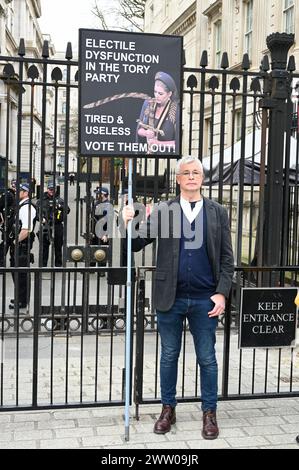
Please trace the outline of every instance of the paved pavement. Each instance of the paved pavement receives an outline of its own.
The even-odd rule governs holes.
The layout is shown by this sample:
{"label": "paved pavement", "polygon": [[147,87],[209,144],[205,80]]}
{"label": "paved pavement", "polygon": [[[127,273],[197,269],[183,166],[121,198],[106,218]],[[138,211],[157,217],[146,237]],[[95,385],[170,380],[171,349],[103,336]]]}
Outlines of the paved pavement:
{"label": "paved pavement", "polygon": [[299,449],[296,438],[299,433],[299,399],[280,398],[273,399],[219,402],[218,413],[218,421],[220,428],[220,434],[218,440],[206,441],[201,436],[201,413],[199,404],[178,404],[177,409],[177,422],[169,433],[162,435],[153,434],[153,425],[160,412],[160,405],[141,405],[140,410],[140,418],[138,422],[133,415],[135,408],[131,410],[129,442],[124,440],[124,407],[76,409],[27,412],[0,412],[0,449],[96,449],[101,450],[152,449],[157,450],[186,449]]}
{"label": "paved pavement", "polygon": [[[299,398],[286,398],[219,401],[218,409],[219,439],[208,442],[201,437],[201,416],[200,403],[179,403],[177,407],[177,422],[166,436],[153,434],[153,426],[160,413],[161,405],[139,405],[139,420],[134,419],[135,405],[130,409],[130,441],[125,441],[124,406],[83,408],[36,411],[0,412],[0,449],[94,449],[98,450],[153,449],[157,450],[192,449],[299,449],[296,438],[299,433]],[[82,380],[80,376],[81,336],[71,336],[68,340],[68,370],[66,374],[66,336],[60,335],[54,337],[54,377],[51,385],[51,343],[48,337],[39,337],[39,361],[38,404],[50,405],[50,393],[52,389],[54,403],[65,403],[66,375],[68,379],[68,403],[78,403],[82,385],[83,402],[93,402],[95,383],[95,335],[84,336],[84,374]],[[99,352],[97,392],[99,401],[107,401],[110,393],[112,400],[121,401],[125,338],[123,334],[113,336],[112,389],[109,385],[110,369],[110,335],[99,336]],[[21,337],[19,345],[19,405],[27,406],[32,402],[32,337]],[[12,336],[5,344],[4,378],[3,399],[6,406],[14,406],[16,398],[15,393],[16,379],[15,340]],[[150,333],[146,335],[143,394],[145,399],[154,397],[156,335]],[[184,380],[186,396],[193,396],[195,375],[193,367],[195,360],[192,342],[187,338],[185,353],[186,365]],[[238,365],[237,335],[231,335],[231,349],[229,393],[236,394],[239,386],[235,376],[239,374]],[[251,369],[252,353],[243,351],[242,366],[242,393],[249,393],[252,385]],[[277,351],[270,349],[268,360],[268,392],[277,390]],[[256,359],[255,380],[255,393],[262,393],[265,383],[263,351],[258,351]],[[220,330],[217,334],[217,346],[219,357],[219,384],[221,384],[221,360],[223,335]],[[285,374],[284,368],[289,368],[288,350],[281,354],[280,369],[281,379]],[[299,366],[299,354],[295,353],[293,364],[293,376],[295,380]],[[280,392],[289,391],[290,382],[280,380]],[[181,391],[181,374],[179,374],[178,395]],[[298,390],[297,381],[293,382],[293,391]]]}

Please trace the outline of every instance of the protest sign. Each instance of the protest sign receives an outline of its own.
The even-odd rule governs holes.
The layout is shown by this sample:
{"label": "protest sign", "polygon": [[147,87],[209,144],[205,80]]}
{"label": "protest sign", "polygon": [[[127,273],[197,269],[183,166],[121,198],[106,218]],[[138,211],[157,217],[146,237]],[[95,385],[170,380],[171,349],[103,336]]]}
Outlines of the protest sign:
{"label": "protest sign", "polygon": [[81,156],[154,156],[175,157],[180,156],[181,146],[181,105],[182,61],[182,37],[84,29],[79,30],[79,148]]}

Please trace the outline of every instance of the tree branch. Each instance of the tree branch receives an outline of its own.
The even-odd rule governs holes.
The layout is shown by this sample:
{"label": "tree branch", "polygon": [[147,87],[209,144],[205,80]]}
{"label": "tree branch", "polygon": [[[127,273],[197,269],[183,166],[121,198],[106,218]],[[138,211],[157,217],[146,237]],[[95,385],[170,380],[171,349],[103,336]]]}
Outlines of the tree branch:
{"label": "tree branch", "polygon": [[117,17],[124,20],[122,25],[121,22],[117,25],[117,29],[126,30],[131,30],[133,25],[133,30],[143,31],[143,26],[145,6],[145,0],[118,0],[118,8],[114,6],[113,8],[107,9],[101,9],[98,4],[98,0],[95,0],[95,4],[92,11],[99,19],[103,29],[109,29],[107,20],[105,19],[112,16]]}

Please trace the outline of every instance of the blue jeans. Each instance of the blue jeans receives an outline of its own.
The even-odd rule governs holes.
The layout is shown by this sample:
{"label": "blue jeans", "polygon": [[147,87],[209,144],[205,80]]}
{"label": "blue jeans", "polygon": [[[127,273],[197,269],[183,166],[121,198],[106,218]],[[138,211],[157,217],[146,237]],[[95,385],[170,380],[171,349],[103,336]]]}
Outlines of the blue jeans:
{"label": "blue jeans", "polygon": [[171,309],[166,312],[157,311],[157,321],[158,329],[161,339],[160,378],[161,396],[162,404],[176,406],[176,389],[178,365],[178,361],[180,352],[184,319],[187,317],[190,331],[193,337],[194,345],[198,364],[200,368],[200,376],[202,407],[203,411],[211,410],[215,412],[217,405],[217,389],[218,369],[215,351],[216,336],[215,333],[218,317],[209,318],[207,312],[212,309],[214,304],[210,299],[206,300],[194,299],[187,299],[178,298],[175,302]]}

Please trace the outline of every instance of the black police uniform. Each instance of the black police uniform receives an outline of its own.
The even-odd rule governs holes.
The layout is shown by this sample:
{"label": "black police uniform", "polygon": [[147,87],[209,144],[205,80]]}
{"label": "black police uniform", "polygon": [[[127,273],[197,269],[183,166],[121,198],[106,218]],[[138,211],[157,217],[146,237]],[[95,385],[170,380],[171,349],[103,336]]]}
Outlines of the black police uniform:
{"label": "black police uniform", "polygon": [[[90,242],[92,245],[96,245],[105,246],[109,247],[109,237],[106,242],[100,238],[96,235],[96,225],[100,220],[108,215],[110,207],[110,202],[108,198],[106,200],[102,200],[94,199],[92,206],[92,225],[91,230],[92,234]],[[99,266],[106,266],[107,261],[106,259],[98,263],[91,261],[90,264],[92,266],[98,265]],[[105,188],[97,188],[95,191],[96,194],[101,194],[101,191],[108,196],[108,190]],[[107,223],[104,223],[100,230],[107,233]],[[108,257],[110,257],[111,253],[108,253]],[[101,275],[105,275],[104,271]]]}
{"label": "black police uniform", "polygon": [[42,199],[37,200],[37,217],[39,221],[40,207],[42,205],[42,214],[43,220],[41,221],[41,225],[43,232],[42,240],[43,246],[43,266],[46,267],[48,262],[49,252],[49,247],[52,241],[54,243],[55,263],[55,267],[62,267],[63,229],[65,218],[70,211],[69,207],[65,210],[64,200],[57,196],[51,196],[46,192],[45,192]]}
{"label": "black police uniform", "polygon": [[[100,245],[109,245],[109,240],[106,242],[97,237],[96,233],[96,228],[97,222],[108,215],[110,206],[110,202],[108,198],[105,200],[99,200],[97,199],[93,201],[92,210],[92,217],[93,221],[92,234],[91,244]],[[105,223],[101,229],[103,232],[107,232],[107,223]],[[95,191],[96,194],[101,194],[101,191],[98,187]],[[104,193],[108,196],[108,192]]]}
{"label": "black police uniform", "polygon": [[[17,257],[17,267],[29,267],[30,263],[34,263],[34,256],[30,252],[32,248],[35,237],[34,231],[36,220],[36,213],[33,219],[33,225],[28,238],[28,237],[20,242],[15,242],[10,245],[10,261],[11,267],[16,267],[16,255]],[[17,275],[13,273],[12,275],[14,283],[17,281],[18,285],[19,299],[19,308],[25,308],[29,304],[30,294],[30,274],[27,272],[21,272]],[[35,206],[31,203],[29,199],[20,202],[19,209],[19,214],[22,207],[27,206],[28,216],[29,218],[29,211],[35,211]],[[15,304],[14,299],[11,299],[12,304],[8,307],[11,309],[15,309]],[[18,234],[22,229],[22,223],[20,219],[19,220]],[[18,244],[18,249],[16,249],[16,244]],[[15,213],[15,220],[16,218],[16,211]],[[27,222],[30,226],[31,223]]]}
{"label": "black police uniform", "polygon": [[[13,242],[15,234],[15,224],[14,226],[15,218],[15,192],[10,188],[5,190],[0,193],[0,229],[1,233],[0,252],[0,266],[4,266],[5,262],[5,258],[9,249]],[[6,234],[3,232],[6,231]]]}

